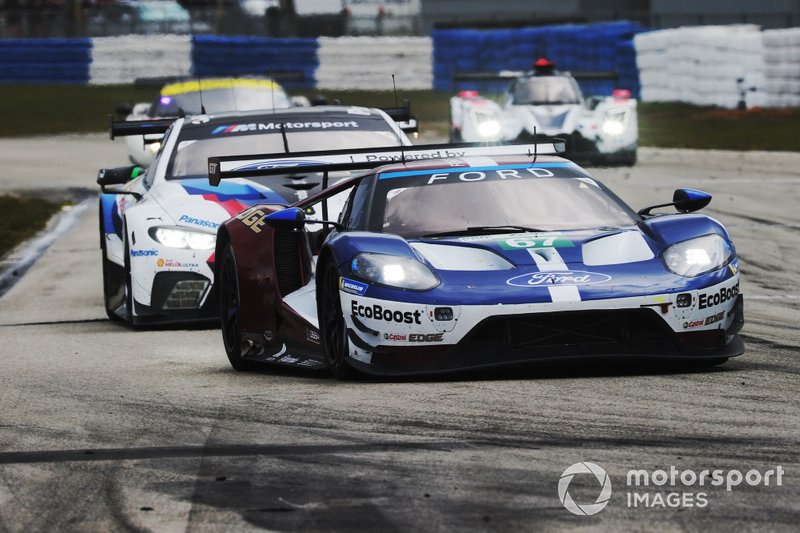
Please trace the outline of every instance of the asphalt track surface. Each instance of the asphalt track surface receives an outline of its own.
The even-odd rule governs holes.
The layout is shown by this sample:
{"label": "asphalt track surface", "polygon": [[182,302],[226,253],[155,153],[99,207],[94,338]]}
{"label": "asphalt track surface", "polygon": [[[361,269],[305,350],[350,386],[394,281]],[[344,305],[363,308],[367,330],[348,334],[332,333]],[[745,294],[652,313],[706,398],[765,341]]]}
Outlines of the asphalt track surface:
{"label": "asphalt track surface", "polygon": [[[102,308],[96,207],[92,204],[0,301],[0,531],[231,531],[264,528],[276,530],[632,530],[793,530],[800,524],[800,423],[798,325],[800,321],[800,155],[646,150],[633,169],[599,169],[594,172],[633,206],[665,202],[677,186],[693,186],[715,194],[707,212],[727,225],[739,249],[746,307],[746,354],[718,368],[702,370],[633,361],[574,362],[423,380],[338,382],[326,374],[271,370],[238,374],[228,366],[217,329],[135,331],[106,319]],[[124,145],[96,135],[0,141],[0,190],[39,189],[43,194],[71,187],[92,189],[97,167],[124,163]],[[783,469],[782,485],[736,486],[626,486],[628,470],[668,470],[672,465],[679,471]],[[568,512],[558,498],[558,483],[566,467],[586,460],[605,468],[613,488],[607,507],[591,517]],[[580,504],[595,503],[601,483],[588,473],[575,476],[568,492]],[[690,501],[707,500],[707,506],[660,506],[656,495],[691,493]],[[646,493],[655,506],[628,506],[631,492]]]}

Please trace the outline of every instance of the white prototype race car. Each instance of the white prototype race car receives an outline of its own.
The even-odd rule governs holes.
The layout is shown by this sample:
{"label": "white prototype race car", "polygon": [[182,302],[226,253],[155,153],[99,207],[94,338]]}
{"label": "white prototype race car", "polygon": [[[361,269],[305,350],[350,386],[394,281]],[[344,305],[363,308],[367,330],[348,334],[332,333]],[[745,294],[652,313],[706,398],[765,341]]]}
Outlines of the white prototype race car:
{"label": "white prototype race car", "polygon": [[331,150],[412,145],[405,132],[416,130],[407,108],[381,109],[348,106],[316,106],[247,113],[243,112],[146,121],[112,121],[112,136],[163,134],[163,141],[153,163],[144,172],[136,165],[100,170],[97,181],[101,187],[99,231],[101,247],[105,308],[111,320],[125,320],[134,325],[199,321],[217,318],[212,287],[217,228],[227,219],[256,204],[290,205],[311,196],[341,178],[349,176],[303,171],[303,162],[284,162],[285,174],[263,178],[229,180],[217,187],[208,184],[207,160],[213,156],[234,156],[256,152],[283,152],[290,161],[293,153],[323,149]]}
{"label": "white prototype race car", "polygon": [[[494,74],[477,73],[457,75],[456,79],[483,80],[513,80],[502,99],[502,105],[474,90],[465,90],[450,99],[451,122],[450,139],[454,142],[534,141],[538,137],[558,137],[566,139],[568,157],[592,162],[631,165],[636,161],[638,136],[637,103],[628,90],[615,90],[611,96],[593,96],[584,98],[574,76],[567,72],[556,70],[555,64],[544,58],[534,62],[534,70],[527,72],[506,71]],[[604,73],[587,73],[587,77],[605,77]]]}

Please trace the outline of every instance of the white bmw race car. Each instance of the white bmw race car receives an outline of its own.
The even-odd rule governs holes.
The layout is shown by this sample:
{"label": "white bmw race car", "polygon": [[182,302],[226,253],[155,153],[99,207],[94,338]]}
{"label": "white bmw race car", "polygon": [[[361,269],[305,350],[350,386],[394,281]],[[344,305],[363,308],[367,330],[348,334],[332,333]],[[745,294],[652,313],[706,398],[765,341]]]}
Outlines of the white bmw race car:
{"label": "white bmw race car", "polygon": [[228,180],[219,187],[210,187],[207,178],[207,159],[212,156],[234,156],[256,152],[285,152],[288,161],[294,153],[323,149],[328,150],[410,145],[408,137],[395,120],[408,124],[412,117],[403,111],[341,106],[317,106],[258,112],[192,116],[175,120],[121,121],[112,123],[112,136],[163,134],[163,141],[153,163],[144,171],[135,165],[101,170],[96,181],[101,185],[99,230],[102,255],[105,308],[110,319],[122,319],[134,324],[194,321],[217,317],[212,286],[216,231],[222,222],[255,204],[290,205],[308,197],[343,176],[302,171],[302,161],[295,166],[285,162],[286,173],[277,177]]}
{"label": "white bmw race car", "polygon": [[496,74],[477,73],[460,75],[458,79],[487,80],[513,80],[503,99],[502,106],[472,90],[462,91],[450,99],[451,122],[450,141],[479,142],[508,141],[514,140],[525,141],[535,140],[537,136],[560,137],[566,140],[569,157],[596,162],[614,163],[631,165],[635,163],[638,139],[637,103],[628,90],[616,90],[611,97],[593,96],[585,99],[574,77],[569,73],[556,70],[555,65],[546,59],[539,59],[534,64],[534,70],[529,72],[515,72],[507,71]]}

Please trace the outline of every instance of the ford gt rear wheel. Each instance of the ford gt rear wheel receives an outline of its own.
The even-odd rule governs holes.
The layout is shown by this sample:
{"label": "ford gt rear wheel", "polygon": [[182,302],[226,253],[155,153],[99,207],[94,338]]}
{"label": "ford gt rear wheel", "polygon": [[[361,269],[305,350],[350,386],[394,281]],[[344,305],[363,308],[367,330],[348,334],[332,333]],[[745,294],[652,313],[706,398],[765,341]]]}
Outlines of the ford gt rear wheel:
{"label": "ford gt rear wheel", "polygon": [[240,304],[238,274],[234,254],[229,244],[224,250],[220,262],[219,277],[217,281],[222,336],[225,350],[231,366],[238,371],[252,369],[252,363],[244,358],[245,351],[243,347],[240,320]]}
{"label": "ford gt rear wheel", "polygon": [[323,278],[323,284],[320,296],[320,329],[327,362],[331,373],[340,380],[352,379],[356,373],[346,360],[349,349],[349,342],[347,336],[347,328],[342,311],[339,293],[339,275],[334,265],[328,263]]}

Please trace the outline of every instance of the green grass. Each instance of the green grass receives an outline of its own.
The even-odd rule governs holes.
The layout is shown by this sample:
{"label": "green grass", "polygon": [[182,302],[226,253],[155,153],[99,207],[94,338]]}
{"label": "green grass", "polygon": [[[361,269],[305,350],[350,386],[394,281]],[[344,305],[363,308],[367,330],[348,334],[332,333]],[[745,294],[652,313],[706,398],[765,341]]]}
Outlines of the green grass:
{"label": "green grass", "polygon": [[50,218],[61,209],[62,204],[34,197],[21,197],[5,195],[0,195],[0,240],[0,257],[4,256],[18,244],[32,237],[45,226]]}
{"label": "green grass", "polygon": [[[795,131],[800,121],[800,109],[757,109],[740,111],[675,103],[639,103],[640,146],[714,149],[800,151],[800,137]],[[108,116],[120,103],[152,100],[158,94],[155,88],[135,88],[131,85],[97,86],[62,85],[0,85],[0,101],[6,102],[3,119],[0,123],[0,136],[22,136],[77,132],[102,132],[108,129]],[[401,91],[397,92],[400,100],[407,99],[412,102],[412,110],[418,118],[423,132],[432,130],[446,136],[449,117],[449,94],[425,90]],[[394,106],[395,98],[392,91],[328,91],[309,90],[292,93],[311,97],[323,93],[330,103],[337,98],[343,104],[383,107]]]}
{"label": "green grass", "polygon": [[645,103],[639,105],[639,133],[641,146],[708,149],[800,151],[800,137],[797,133],[797,128],[800,123],[800,108],[772,109],[729,110],[712,107],[701,107],[678,103]]}

